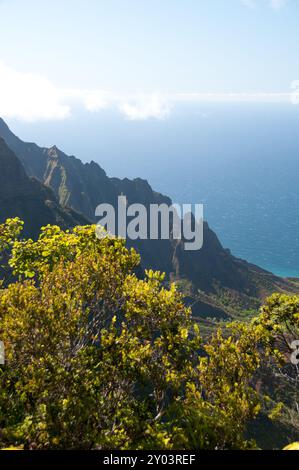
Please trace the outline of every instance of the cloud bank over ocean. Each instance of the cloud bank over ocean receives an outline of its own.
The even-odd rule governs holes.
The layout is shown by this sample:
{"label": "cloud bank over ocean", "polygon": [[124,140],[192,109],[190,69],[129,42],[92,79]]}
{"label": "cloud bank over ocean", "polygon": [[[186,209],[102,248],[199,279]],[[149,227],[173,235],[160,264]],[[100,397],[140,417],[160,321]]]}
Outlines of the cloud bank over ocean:
{"label": "cloud bank over ocean", "polygon": [[119,93],[98,89],[74,89],[60,88],[45,77],[41,75],[18,71],[0,61],[0,115],[5,118],[15,118],[26,121],[49,120],[61,120],[70,117],[74,106],[80,106],[88,112],[98,112],[108,109],[116,110],[129,120],[138,120],[155,119],[162,120],[167,118],[177,103],[186,102],[286,102],[291,100],[291,92],[281,93],[193,93],[177,93],[167,94],[158,92],[146,93],[129,93],[123,92]]}

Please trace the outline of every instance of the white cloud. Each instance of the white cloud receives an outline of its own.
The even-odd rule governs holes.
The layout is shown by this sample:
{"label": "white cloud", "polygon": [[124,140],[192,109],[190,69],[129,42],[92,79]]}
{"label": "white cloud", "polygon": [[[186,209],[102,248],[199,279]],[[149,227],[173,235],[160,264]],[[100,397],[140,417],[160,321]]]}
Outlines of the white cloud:
{"label": "white cloud", "polygon": [[39,119],[63,119],[70,115],[70,109],[68,105],[63,103],[60,91],[48,80],[42,76],[26,73],[20,73],[0,62],[0,115],[6,117],[15,117],[26,120],[33,121]]}
{"label": "white cloud", "polygon": [[0,62],[0,116],[4,118],[16,118],[29,121],[57,119],[67,119],[76,105],[90,112],[100,112],[106,109],[111,109],[122,114],[128,120],[165,119],[170,115],[172,109],[176,104],[186,102],[278,102],[291,100],[291,93],[184,93],[165,94],[155,93],[130,93],[115,93],[98,89],[62,89],[57,87],[46,78],[39,75],[27,73],[21,73]]}
{"label": "white cloud", "polygon": [[13,117],[29,121],[33,121],[45,119],[64,119],[70,116],[73,104],[82,105],[88,112],[96,112],[110,108],[117,110],[130,120],[163,119],[167,117],[170,110],[170,106],[166,98],[157,94],[115,94],[104,90],[72,89],[61,89],[57,87],[46,78],[39,75],[27,73],[21,73],[0,62],[0,116],[6,118]]}
{"label": "white cloud", "polygon": [[139,95],[135,96],[130,100],[125,101],[119,103],[119,108],[122,113],[130,120],[144,120],[150,118],[160,119],[164,119],[168,117],[170,113],[170,103],[168,99],[158,94],[152,94],[148,95]]}
{"label": "white cloud", "polygon": [[165,119],[170,114],[170,103],[167,97],[157,93],[145,94],[137,93],[139,94],[114,93],[102,90],[80,90],[65,90],[61,93],[70,101],[80,103],[87,111],[96,112],[107,109],[114,109],[118,111],[130,120],[161,119]]}
{"label": "white cloud", "polygon": [[86,110],[91,112],[95,112],[106,109],[110,107],[113,101],[113,97],[110,93],[103,90],[65,90],[64,92],[65,96],[72,98],[82,103]]}

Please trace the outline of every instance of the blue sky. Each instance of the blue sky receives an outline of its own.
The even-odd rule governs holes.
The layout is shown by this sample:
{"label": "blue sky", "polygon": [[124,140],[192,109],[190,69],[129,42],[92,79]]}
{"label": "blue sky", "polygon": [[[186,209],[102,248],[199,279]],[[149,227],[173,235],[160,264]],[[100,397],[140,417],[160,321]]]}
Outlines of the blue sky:
{"label": "blue sky", "polygon": [[[297,91],[295,102],[299,105],[299,82],[291,89],[291,83],[299,79],[299,0],[0,0],[0,116],[6,120],[14,133],[26,141],[34,141],[43,146],[56,145],[68,154],[73,154],[85,161],[96,160],[112,176],[145,177],[156,190],[169,195],[178,202],[204,202],[206,216],[225,245],[230,247],[235,254],[277,272],[292,275],[298,274],[298,225],[296,221],[298,198],[295,181],[298,170],[299,143],[298,138],[299,106],[291,106],[292,91]],[[278,224],[273,233],[273,221]]]}
{"label": "blue sky", "polygon": [[127,117],[134,119],[151,117],[164,118],[169,115],[174,101],[194,99],[194,95],[212,93],[217,99],[228,93],[248,95],[289,93],[291,81],[299,79],[299,57],[298,53],[299,35],[299,2],[295,0],[0,0],[0,91],[0,115],[32,120],[41,119],[64,119],[70,115],[74,106],[82,105],[90,111],[100,111],[109,106],[116,107]]}

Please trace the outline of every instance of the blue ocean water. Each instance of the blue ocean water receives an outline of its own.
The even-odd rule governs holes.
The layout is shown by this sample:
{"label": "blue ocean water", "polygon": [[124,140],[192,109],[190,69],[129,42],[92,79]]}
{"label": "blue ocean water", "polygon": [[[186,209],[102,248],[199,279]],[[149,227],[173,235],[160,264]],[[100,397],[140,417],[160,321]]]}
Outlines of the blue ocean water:
{"label": "blue ocean water", "polygon": [[163,121],[128,121],[118,114],[108,111],[97,114],[77,112],[68,120],[58,123],[31,123],[9,122],[12,129],[23,139],[35,140],[42,145],[56,144],[67,153],[74,154],[85,161],[92,159],[100,163],[110,176],[145,177],[155,189],[171,196],[176,203],[204,203],[205,218],[216,232],[224,246],[231,249],[232,253],[282,276],[299,276],[299,106],[288,104],[226,104],[184,104],[174,109],[169,118]]}

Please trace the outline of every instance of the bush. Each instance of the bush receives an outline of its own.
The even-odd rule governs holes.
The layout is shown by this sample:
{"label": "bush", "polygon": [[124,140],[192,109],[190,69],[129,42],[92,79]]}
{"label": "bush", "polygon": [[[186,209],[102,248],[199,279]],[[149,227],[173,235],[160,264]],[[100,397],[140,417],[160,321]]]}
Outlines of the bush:
{"label": "bush", "polygon": [[249,383],[260,364],[259,344],[263,333],[259,326],[236,324],[230,326],[228,335],[218,331],[208,345],[202,343],[197,324],[192,321],[190,310],[184,306],[183,299],[173,284],[167,289],[160,272],[147,271],[143,280],[134,275],[140,258],[135,251],[126,248],[123,240],[105,237],[97,239],[94,226],[78,227],[71,231],[63,231],[55,226],[44,227],[38,240],[17,240],[23,224],[15,218],[0,226],[0,247],[8,253],[6,257],[15,277],[13,282],[0,288],[0,338],[5,343],[6,361],[0,372],[0,438],[2,447],[21,446],[25,448],[104,449],[183,449],[245,448],[252,445],[244,440],[243,434],[247,421],[255,417],[260,409],[258,396]]}

